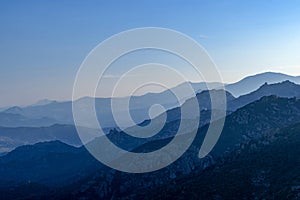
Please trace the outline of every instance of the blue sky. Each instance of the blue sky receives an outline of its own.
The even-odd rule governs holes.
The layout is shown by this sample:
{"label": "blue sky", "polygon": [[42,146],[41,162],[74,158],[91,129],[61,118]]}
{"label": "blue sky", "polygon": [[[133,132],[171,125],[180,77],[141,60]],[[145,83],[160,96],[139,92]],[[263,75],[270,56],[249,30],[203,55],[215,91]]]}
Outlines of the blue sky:
{"label": "blue sky", "polygon": [[2,0],[0,4],[0,91],[1,95],[0,106],[28,104],[43,98],[66,100],[71,98],[74,79],[77,71],[82,61],[93,48],[102,41],[114,34],[133,28],[151,26],[169,28],[185,33],[200,43],[208,52],[217,65],[223,77],[226,82],[235,82],[245,76],[265,71],[278,71],[293,75],[300,75],[300,1],[269,1],[265,0],[249,1],[129,1],[37,1],[18,1]]}

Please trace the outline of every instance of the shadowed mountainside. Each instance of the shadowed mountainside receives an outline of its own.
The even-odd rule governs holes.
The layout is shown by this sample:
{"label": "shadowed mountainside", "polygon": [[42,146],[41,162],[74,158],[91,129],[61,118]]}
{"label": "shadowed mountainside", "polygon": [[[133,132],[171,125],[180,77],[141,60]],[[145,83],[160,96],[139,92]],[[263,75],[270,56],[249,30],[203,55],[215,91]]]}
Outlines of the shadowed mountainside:
{"label": "shadowed mountainside", "polygon": [[188,175],[176,179],[152,190],[140,190],[137,195],[130,196],[131,199],[140,199],[138,198],[148,199],[243,199],[299,199],[300,191],[300,174],[299,170],[300,162],[300,151],[299,147],[300,141],[300,123],[285,128],[279,129],[265,135],[259,140],[254,140],[242,146],[241,149],[234,151],[223,160],[219,162],[214,166],[197,175]]}

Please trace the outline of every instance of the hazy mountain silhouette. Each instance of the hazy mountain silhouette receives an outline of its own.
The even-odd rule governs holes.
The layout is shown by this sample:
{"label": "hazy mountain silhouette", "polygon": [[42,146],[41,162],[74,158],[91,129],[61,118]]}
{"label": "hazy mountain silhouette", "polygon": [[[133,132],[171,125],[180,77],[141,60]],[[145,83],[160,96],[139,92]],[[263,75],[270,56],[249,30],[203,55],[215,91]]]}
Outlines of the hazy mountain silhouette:
{"label": "hazy mountain silhouette", "polygon": [[300,98],[300,85],[298,85],[292,82],[288,81],[284,81],[284,82],[272,84],[266,84],[268,83],[263,84],[260,88],[255,91],[245,95],[243,95],[236,99],[230,102],[228,102],[228,109],[231,110],[235,110],[252,102],[258,100],[263,97],[266,96],[275,95],[281,97],[293,98],[292,97]]}
{"label": "hazy mountain silhouette", "polygon": [[[209,91],[207,90],[201,92],[196,95],[197,101],[198,101],[199,111],[207,111],[212,110],[211,103],[211,94],[216,100],[218,105],[220,106],[219,109],[224,108],[226,108],[225,102],[223,102],[223,100],[222,95],[226,94],[226,101],[229,102],[233,101],[235,99],[232,95],[232,94],[226,91],[214,89]],[[168,110],[167,113],[169,117],[168,121],[176,120],[180,119],[181,109],[190,110],[192,111],[194,109],[193,104],[192,104],[190,99],[189,99],[180,107]],[[205,117],[205,112],[202,113],[204,114],[204,115],[200,117]],[[206,119],[203,118],[204,121],[208,120],[205,118]],[[191,120],[194,117],[190,117]],[[215,108],[213,109],[217,109],[219,108]],[[209,118],[210,120],[210,115]]]}
{"label": "hazy mountain silhouette", "polygon": [[[53,127],[30,129],[31,128],[11,129],[1,129],[1,152],[6,152],[18,146],[26,144],[33,144],[37,142],[54,140],[57,139],[72,145],[77,145],[81,144],[77,135],[74,127],[68,126],[72,131],[67,131],[68,133],[72,132],[72,134],[64,134],[65,128],[67,126],[51,126]],[[268,85],[266,83],[257,90],[249,94],[241,96],[236,99],[228,92],[226,92],[227,103],[229,110],[235,110],[250,103],[259,99],[264,96],[275,95],[282,97],[300,97],[300,86],[289,81],[283,81],[285,82]],[[194,109],[192,105],[190,105],[190,100],[187,100],[182,106],[167,111],[167,123],[162,129],[160,134],[158,134],[153,138],[151,138],[147,141],[141,139],[130,137],[125,137],[122,144],[124,148],[133,148],[146,142],[168,137],[172,136],[172,133],[179,127],[182,108],[187,109]],[[25,113],[24,108],[16,107],[8,108],[5,112],[0,113],[0,125],[4,126],[13,127],[17,124],[20,126],[49,126],[56,121],[47,118],[33,119],[29,119],[21,115]],[[210,97],[209,91],[204,91],[197,94],[197,98],[201,112],[200,126],[204,125],[209,122],[211,118]],[[210,93],[214,95],[222,94],[221,90],[211,90]],[[161,124],[161,116],[151,120],[158,124]],[[85,105],[85,101],[90,101],[93,99],[87,98],[78,102]],[[40,109],[44,109],[44,105],[31,108]],[[185,132],[189,132],[189,127],[184,127]],[[9,131],[15,133],[10,135],[5,134]],[[195,115],[185,119],[195,119]],[[135,127],[130,127],[131,131],[134,131]],[[41,132],[46,129],[47,130],[44,135]],[[9,112],[17,113],[19,114],[13,114]],[[106,129],[107,133],[110,128]],[[53,104],[60,104],[56,102]],[[55,129],[54,127],[60,127]],[[121,138],[123,137],[119,136],[117,137]],[[126,141],[132,141],[129,143]],[[100,105],[101,101],[98,102]]]}
{"label": "hazy mountain silhouette", "polygon": [[[19,146],[38,143],[38,142],[51,141],[58,140],[70,145],[77,146],[83,145],[80,139],[74,126],[72,125],[60,125],[56,124],[49,127],[20,127],[16,128],[0,127],[0,152],[6,152],[14,149]],[[98,135],[96,130],[82,127],[77,127],[82,129],[85,133],[86,140],[91,140],[95,139]]]}
{"label": "hazy mountain silhouette", "polygon": [[57,121],[46,117],[36,118],[29,118],[24,116],[20,114],[10,113],[0,112],[0,126],[9,127],[33,127],[50,126],[54,124],[59,123]]}
{"label": "hazy mountain silhouette", "polygon": [[[244,86],[251,90],[261,81],[262,77],[267,78],[251,93],[235,98],[230,92],[226,92],[227,106],[232,112],[228,113],[221,136],[217,144],[209,155],[203,159],[198,159],[198,153],[208,127],[211,116],[211,105],[209,92],[215,95],[225,92],[217,89],[209,91],[205,90],[205,83],[193,84],[193,89],[200,92],[196,96],[201,112],[200,127],[193,143],[180,159],[171,165],[161,170],[146,174],[130,174],[119,172],[104,166],[93,158],[84,147],[72,147],[80,146],[81,142],[73,125],[55,125],[47,127],[22,127],[16,128],[0,127],[0,152],[16,149],[0,157],[0,191],[2,199],[10,199],[25,195],[24,198],[71,198],[79,199],[83,197],[107,199],[116,198],[139,199],[145,195],[158,193],[157,198],[169,197],[163,195],[180,195],[177,191],[184,191],[189,198],[195,196],[206,198],[269,198],[271,193],[277,198],[288,196],[292,198],[299,193],[299,179],[290,177],[297,176],[297,168],[298,164],[296,147],[298,143],[299,124],[294,126],[300,119],[300,86],[295,83],[299,77],[292,77],[275,73],[265,73],[244,79],[234,85],[227,85],[227,89],[233,88],[235,94],[245,91]],[[116,130],[110,131],[107,137],[118,146],[133,152],[148,152],[159,149],[171,141],[179,126],[181,108],[194,109],[191,103],[193,97],[188,95],[179,101],[174,103],[175,96],[169,90],[158,94],[151,93],[138,97],[132,97],[131,101],[133,118],[140,126],[144,126],[151,122],[158,126],[161,122],[161,115],[151,120],[143,120],[148,118],[148,109],[152,104],[159,103],[171,108],[166,112],[167,122],[157,135],[147,139],[134,139],[130,136]],[[0,124],[32,126],[57,122],[73,123],[72,108],[71,102],[46,102],[26,107],[12,107],[0,113]],[[97,115],[103,124],[115,126],[110,109],[110,98],[98,98],[96,102],[96,109],[100,111]],[[75,101],[85,113],[85,105],[95,99],[87,97]],[[97,137],[97,130],[83,128],[91,139]],[[198,116],[192,116],[182,120],[189,122],[199,120]],[[87,144],[94,145],[101,144],[101,136]],[[222,182],[231,182],[225,187],[211,181],[216,179]],[[190,132],[191,128],[187,122],[184,134],[178,137],[183,137]],[[178,87],[179,93],[186,87],[185,83]],[[118,114],[122,115],[124,111],[121,105]],[[263,83],[275,80],[275,84]],[[125,98],[119,100],[123,106]],[[236,197],[229,196],[235,191]],[[287,79],[277,83],[280,78]],[[206,186],[205,182],[216,188]],[[166,192],[162,195],[160,187]],[[43,141],[53,141],[36,144]],[[19,147],[25,144],[35,144]],[[206,190],[199,195],[200,190]],[[135,126],[128,128],[134,130]],[[278,192],[280,187],[284,190]],[[108,157],[110,152],[106,152]],[[279,186],[283,183],[284,187]]]}
{"label": "hazy mountain silhouette", "polygon": [[41,99],[43,100],[40,100],[35,103],[31,105],[28,106],[37,106],[46,105],[51,103],[55,103],[58,101],[46,99]]}
{"label": "hazy mountain silhouette", "polygon": [[[116,98],[115,101],[118,102],[118,107],[116,113],[121,118],[127,118],[126,111],[128,107],[126,103],[130,97],[130,101],[129,107],[132,118],[136,124],[140,123],[149,118],[149,109],[152,105],[157,104],[163,105],[168,110],[179,106],[194,95],[188,90],[189,83],[183,83],[171,89],[160,93],[150,93],[140,96],[136,96],[120,98]],[[26,123],[21,124],[21,120],[16,119],[9,120],[10,117],[0,116],[0,121],[0,125],[5,126],[7,125],[12,127],[23,126],[36,126],[39,124],[34,120],[43,119],[41,121],[42,125],[48,125],[56,123],[65,124],[73,124],[72,105],[71,101],[62,102],[50,101],[46,100],[37,104],[26,107],[12,107],[1,112],[6,113],[22,115],[25,119]],[[235,96],[239,96],[253,91],[257,89],[266,82],[269,83],[275,83],[287,80],[297,83],[300,83],[300,78],[277,73],[268,72],[268,73],[259,74],[245,78],[237,83],[226,85],[226,90]],[[97,116],[102,126],[106,128],[117,126],[114,120],[111,110],[111,98],[96,98],[95,103],[97,111]],[[79,125],[89,127],[96,127],[97,125],[91,123],[92,120],[88,118],[90,111],[86,110],[85,105],[93,102],[94,98],[86,97],[75,101],[74,103],[82,108],[81,112],[86,120]],[[218,88],[221,83],[205,83],[190,83],[193,89],[197,94],[208,89]],[[182,94],[181,100],[176,98],[172,92]],[[9,119],[7,120],[1,118],[3,117]],[[44,120],[48,118],[48,122]],[[33,119],[33,123],[29,121]],[[126,126],[130,126],[133,124],[129,124]],[[12,123],[15,120],[17,123]]]}
{"label": "hazy mountain silhouette", "polygon": [[[300,86],[289,81],[283,81],[285,82],[268,85],[270,84],[264,84],[257,90],[249,94],[238,97],[236,100],[230,93],[226,92],[228,108],[231,110],[235,110],[241,107],[259,99],[264,96],[273,95],[284,97],[300,97]],[[25,144],[31,144],[42,141],[46,141],[56,139],[56,137],[47,135],[37,134],[39,129],[33,129],[33,134],[30,134],[30,129],[28,129],[26,137],[32,136],[29,138],[24,138],[23,143],[19,138],[20,136],[16,134],[12,135],[17,138],[8,137],[1,133],[2,141],[1,152],[3,152]],[[162,134],[158,134],[153,138],[149,139],[149,141],[168,137],[172,136],[172,133],[179,127],[182,108],[187,109],[194,109],[192,105],[190,105],[190,100],[187,100],[182,106],[167,111],[167,123],[160,133]],[[29,126],[49,126],[53,120],[43,118],[35,120],[29,120],[19,114],[1,113],[0,114],[0,123],[10,127],[11,123],[17,123],[20,125]],[[210,121],[211,115],[210,95],[208,91],[204,91],[197,94],[197,98],[200,110],[202,110],[201,115],[200,126],[204,125]],[[147,141],[141,139],[130,137],[129,136],[124,139],[123,145],[127,146],[123,148],[132,148],[147,142]],[[23,109],[19,107],[12,107],[6,111],[9,112],[14,112],[23,114]],[[214,95],[222,94],[220,90],[211,90],[210,93]],[[158,124],[161,122],[161,116],[151,120]],[[61,140],[69,144],[76,145],[80,144],[79,142],[75,142]],[[76,131],[73,126],[73,137],[76,137]],[[189,132],[189,127],[185,127],[185,132]],[[63,129],[59,131],[61,136],[63,135]],[[135,127],[130,127],[131,131],[134,131]],[[189,119],[193,119],[196,117],[192,115]],[[88,98],[86,101],[92,100]],[[19,128],[14,131],[19,131]],[[2,114],[5,117],[1,117]],[[119,136],[117,137],[121,138],[123,137]],[[132,141],[129,143],[126,141]],[[6,121],[2,119],[7,119]],[[30,143],[26,142],[31,141]]]}
{"label": "hazy mountain silhouette", "polygon": [[[192,97],[192,93],[188,94],[189,83],[183,83],[172,89],[176,93],[181,93],[183,98],[179,99],[169,90],[159,93],[148,93],[144,95],[120,98],[115,98],[114,101],[118,103],[118,107],[116,110],[116,114],[124,118],[127,117],[126,112],[128,107],[126,102],[129,101],[130,112],[133,119],[137,124],[149,118],[149,108],[155,104],[161,104],[167,109],[180,106],[184,101]],[[21,124],[20,120],[13,123],[14,120],[10,120],[12,123],[5,123],[1,123],[1,115],[0,118],[0,125],[13,127],[22,126],[36,126],[35,120],[43,118],[50,120],[46,123],[40,125],[47,125],[56,123],[65,124],[73,124],[72,101],[60,102],[47,100],[25,107],[19,107],[17,106],[6,109],[1,113],[17,114],[22,116],[29,122]],[[84,97],[73,102],[82,109],[81,112],[83,116],[86,116],[86,119],[81,126],[91,127],[95,127],[98,125],[92,124],[91,121],[88,117],[90,111],[86,111],[86,105],[91,104],[95,101],[95,105],[97,110],[97,116],[101,124],[104,128],[115,127],[117,126],[114,120],[111,109],[111,98],[98,98]],[[196,91],[207,89],[206,83],[191,83],[192,88]],[[212,87],[218,87],[221,83],[207,83]],[[30,119],[34,121],[30,123]]]}
{"label": "hazy mountain silhouette", "polygon": [[228,91],[236,97],[247,94],[256,90],[262,85],[265,83],[271,84],[276,83],[282,82],[288,80],[297,84],[300,84],[300,77],[298,76],[290,76],[285,74],[272,72],[265,72],[267,73],[262,73],[251,76],[249,76],[235,83],[226,85],[226,90]]}
{"label": "hazy mountain silhouette", "polygon": [[[226,95],[228,114],[230,111],[234,111],[248,104],[258,100],[265,96],[275,95],[279,97],[284,97],[291,98],[293,97],[300,98],[300,85],[298,85],[289,81],[284,81],[284,82],[273,84],[268,84],[266,83],[257,90],[249,94],[241,96],[238,98],[234,98],[230,93],[226,91]],[[211,119],[211,105],[210,94],[215,95],[216,99],[222,99],[217,96],[222,95],[224,91],[219,90],[215,90],[207,91],[207,90],[197,94],[197,98],[199,105],[199,110],[201,110],[201,115],[200,124],[201,126],[207,124]],[[181,109],[191,110],[195,109],[188,99],[181,107],[171,109],[166,112],[167,116],[168,127],[178,127],[181,116]],[[153,121],[161,121],[162,115],[152,120]],[[193,119],[192,115],[191,117],[186,119]],[[223,104],[220,101],[219,104]]]}

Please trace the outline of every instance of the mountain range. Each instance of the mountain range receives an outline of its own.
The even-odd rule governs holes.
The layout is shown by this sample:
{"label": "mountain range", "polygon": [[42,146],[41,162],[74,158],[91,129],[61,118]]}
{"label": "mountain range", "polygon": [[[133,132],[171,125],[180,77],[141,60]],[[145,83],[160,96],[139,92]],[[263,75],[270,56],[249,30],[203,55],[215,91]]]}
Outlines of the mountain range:
{"label": "mountain range", "polygon": [[[41,101],[34,105],[23,107],[12,107],[0,112],[0,199],[160,199],[168,199],[172,197],[179,199],[298,199],[300,195],[300,174],[298,169],[300,165],[298,148],[300,140],[300,91],[299,78],[276,73],[266,73],[246,78],[237,83],[226,85],[224,91],[219,88],[219,83],[211,83],[210,90],[202,83],[193,83],[192,87],[197,92],[196,96],[189,94],[178,102],[174,101],[174,97],[169,90],[157,94],[153,93],[131,98],[132,112],[136,125],[128,127],[122,132],[114,122],[109,108],[111,98],[95,98],[98,119],[104,124],[106,136],[101,136],[86,119],[86,126],[74,128],[71,102]],[[88,152],[78,136],[76,128],[86,133],[87,142],[85,146],[98,148],[105,137],[118,146],[128,151],[139,153],[151,152],[168,144],[177,132],[181,119],[184,123],[183,132],[178,137],[184,139],[191,131],[191,125],[196,120],[200,125],[193,143],[179,159],[167,167],[154,172],[142,174],[131,174],[117,171],[100,163]],[[218,102],[219,105],[227,106],[224,128],[216,145],[206,158],[197,157],[209,125],[218,122],[220,115],[211,122],[212,112],[210,94],[216,96],[226,94],[227,103]],[[147,131],[159,130],[156,135],[145,139],[131,136],[125,132],[139,132],[141,127],[146,127],[152,125]],[[153,103],[163,104],[168,108],[166,112],[160,114],[149,120],[148,109]],[[188,111],[194,109],[193,100],[198,100],[199,115],[188,115],[183,120],[181,110]],[[86,103],[92,103],[94,99],[87,97],[74,101],[85,115]],[[187,83],[183,83],[174,89],[181,91]],[[117,113],[122,117],[125,110],[121,106]],[[126,98],[119,98],[120,105],[124,105]],[[113,162],[121,162],[121,156]],[[109,157],[111,152],[104,152]]]}
{"label": "mountain range", "polygon": [[[153,195],[152,192],[157,190],[162,194],[166,194],[158,189],[165,185],[170,187],[175,184],[175,186],[181,187],[181,183],[176,184],[173,182],[180,178],[199,176],[207,170],[219,163],[223,164],[228,162],[235,157],[235,152],[239,152],[249,146],[254,142],[261,144],[271,144],[276,138],[272,133],[284,130],[288,126],[292,126],[300,121],[300,100],[294,99],[281,98],[274,96],[265,97],[246,106],[229,115],[226,119],[225,125],[221,137],[213,150],[208,156],[203,159],[198,159],[198,152],[204,137],[204,133],[206,132],[207,126],[201,127],[192,145],[181,158],[171,165],[161,170],[151,173],[134,175],[120,172],[116,172],[115,179],[112,180],[102,172],[100,175],[95,175],[90,179],[81,184],[76,193],[71,196],[74,198],[79,199],[83,197],[92,198],[112,198],[112,196],[117,199],[139,199],[143,196],[136,196],[140,190],[145,196],[145,191],[149,191],[146,195],[152,200],[160,195]],[[172,138],[149,142],[140,146],[138,152],[145,152],[152,151],[167,144]],[[297,166],[287,162],[288,166],[290,166],[292,171],[296,172],[295,176],[300,175],[297,171]],[[285,134],[280,137],[281,145],[288,147],[290,143],[285,143]],[[277,160],[288,160],[285,158],[286,154],[273,154],[273,156],[284,156],[273,161],[273,164]],[[104,185],[113,185],[112,187],[97,193]],[[201,193],[202,187],[197,187],[197,193]],[[290,154],[293,158],[298,154]],[[237,183],[241,180],[237,178],[235,180]],[[297,182],[292,185],[297,187]],[[285,151],[279,148],[278,151]],[[252,158],[255,159],[255,154]],[[235,171],[235,168],[230,169]],[[220,173],[221,178],[223,173]],[[209,180],[214,182],[214,179]],[[230,183],[230,176],[228,180]]]}
{"label": "mountain range", "polygon": [[[19,146],[29,144],[33,144],[38,142],[58,140],[70,145],[77,146],[82,144],[75,128],[74,125],[53,125],[45,123],[41,119],[36,121],[36,123],[40,123],[40,125],[45,127],[17,127],[19,128],[0,127],[0,153],[7,152]],[[264,96],[275,95],[281,97],[293,97],[300,98],[300,86],[288,81],[281,82],[283,83],[269,84],[264,84],[257,90],[249,94],[238,97],[240,98],[235,98],[228,92],[226,92],[229,114],[237,109],[257,100]],[[155,137],[146,140],[135,138],[121,132],[115,131],[108,137],[119,138],[124,141],[119,144],[126,149],[131,149],[146,142],[172,136],[172,133],[176,132],[180,124],[181,114],[181,109],[194,109],[189,100],[187,100],[182,106],[171,109],[166,112],[167,120],[167,124],[162,129],[159,134],[156,134]],[[199,107],[201,111],[199,123],[202,126],[208,123],[211,119],[211,113],[210,96],[208,91],[204,91],[197,94],[197,99],[199,103]],[[97,137],[96,129],[86,128],[86,132],[90,135],[88,140],[90,140]],[[162,124],[162,115],[150,120],[154,123],[153,127],[158,127],[161,122]],[[140,130],[139,127],[129,127],[126,131],[136,132]],[[185,133],[189,132],[190,127],[188,126],[181,128]],[[211,91],[215,95],[221,95],[220,90],[213,90]],[[184,120],[193,120],[195,116],[191,116]],[[6,113],[7,116],[13,115],[22,116],[17,114]],[[107,134],[110,133],[110,128],[104,130]],[[19,111],[15,108],[11,108],[10,110]],[[27,121],[22,119],[23,125]],[[148,124],[149,120],[142,122]],[[0,116],[4,114],[1,112]]]}
{"label": "mountain range", "polygon": [[[27,107],[12,107],[0,112],[0,126],[11,127],[27,126],[30,127],[49,126],[55,124],[73,124],[72,103],[71,101],[61,102],[46,100],[42,100],[42,101]],[[193,94],[186,94],[186,85],[190,84],[196,93],[199,93],[208,89],[217,89],[220,87],[220,83],[205,83],[183,83],[179,85],[171,90],[167,90],[161,93],[150,93],[140,96],[127,97],[114,99],[119,105],[115,113],[122,118],[122,116],[127,116],[126,113],[128,107],[126,103],[130,98],[130,105],[129,107],[132,117],[136,124],[140,123],[149,118],[149,108],[155,104],[159,104],[163,106],[168,110],[182,105],[187,100],[193,96]],[[250,93],[256,90],[265,83],[271,84],[288,80],[294,83],[300,83],[300,77],[289,76],[284,74],[268,72],[247,77],[235,83],[225,85],[225,89],[235,97]],[[92,124],[88,116],[89,111],[85,110],[85,105],[95,102],[97,112],[97,116],[103,128],[111,128],[117,126],[114,120],[111,110],[111,98],[95,98],[85,97],[74,101],[74,104],[81,108],[81,113],[88,118],[80,125],[92,128],[94,128],[98,125]],[[181,99],[177,100],[172,91],[176,93],[183,93],[186,95]],[[161,113],[157,113],[158,116]]]}
{"label": "mountain range", "polygon": [[[77,146],[81,144],[81,143],[74,125],[58,125],[57,122],[49,123],[49,118],[39,118],[30,120],[22,115],[22,114],[28,110],[17,107],[8,108],[5,112],[0,112],[0,118],[1,122],[7,125],[13,123],[18,123],[20,127],[16,129],[3,126],[0,131],[0,153],[7,152],[19,146],[27,144],[33,144],[38,142],[47,141],[59,140],[68,144]],[[289,81],[285,81],[280,83],[270,84],[265,83],[255,91],[245,95],[236,98],[230,93],[226,91],[225,92],[227,100],[227,115],[240,108],[265,96],[274,95],[281,97],[293,98],[292,97],[300,98],[300,85],[298,85]],[[127,134],[121,133],[110,134],[109,136],[123,138],[119,135],[125,135],[124,144],[120,144],[124,149],[135,147],[149,141],[162,138],[170,137],[179,126],[181,117],[181,109],[189,110],[193,111],[193,103],[192,105],[189,99],[180,106],[169,110],[165,113],[167,117],[167,124],[162,128],[161,133],[148,140],[144,140],[128,136]],[[211,119],[211,112],[210,93],[217,97],[223,93],[221,90],[215,89],[217,90],[203,91],[197,94],[196,97],[199,104],[199,108],[201,112],[198,117],[201,116],[199,122],[200,126],[207,124]],[[58,115],[65,105],[72,106],[67,102],[60,104],[56,102],[41,106],[37,106],[27,107],[33,114],[35,109],[44,111],[51,110]],[[157,128],[161,122],[164,114],[161,115],[151,120],[147,120],[142,123],[146,124],[150,122],[150,121],[155,123]],[[93,138],[97,137],[96,131],[91,128],[86,128],[86,130],[94,130],[92,131],[86,131],[90,133],[93,132],[90,137]],[[135,132],[141,129],[138,127],[133,127],[135,126],[126,129]],[[26,127],[31,123],[36,123],[36,127]],[[107,128],[103,131],[108,134],[112,128]],[[183,128],[184,132],[189,132],[189,126]],[[190,120],[196,117],[195,116],[191,116],[184,120]],[[79,101],[79,103],[84,103],[84,102],[91,99]],[[62,118],[70,114],[66,114],[58,117]],[[71,134],[63,134],[65,131]],[[59,110],[57,114],[55,110]],[[132,141],[129,143],[125,141]]]}
{"label": "mountain range", "polygon": [[247,94],[256,90],[262,85],[265,83],[272,84],[282,82],[287,80],[294,83],[299,84],[300,84],[300,76],[292,76],[280,73],[270,72],[264,72],[266,73],[262,73],[246,77],[236,83],[226,85],[226,90],[228,91],[236,97]]}
{"label": "mountain range", "polygon": [[[180,181],[186,177],[197,177],[214,167],[219,165],[223,166],[232,159],[237,158],[236,153],[251,146],[251,144],[256,143],[260,145],[267,145],[277,141],[273,133],[284,132],[286,126],[292,126],[300,121],[300,100],[293,98],[282,98],[274,96],[268,96],[247,105],[228,115],[225,124],[221,137],[213,151],[205,159],[198,159],[198,152],[202,142],[207,125],[201,127],[198,131],[197,137],[187,152],[178,160],[168,167],[158,171],[146,174],[131,174],[119,172],[108,168],[96,162],[91,155],[87,153],[84,147],[77,148],[66,145],[60,142],[51,142],[41,143],[31,146],[26,146],[20,147],[4,156],[0,157],[0,161],[1,189],[3,190],[10,185],[15,185],[8,195],[21,194],[26,194],[23,189],[28,187],[32,184],[44,189],[36,191],[34,189],[30,191],[30,195],[38,194],[37,192],[44,191],[43,195],[55,197],[71,197],[77,199],[84,198],[98,198],[107,199],[116,198],[127,199],[138,198],[141,192],[159,191],[159,187],[167,187],[165,184],[170,183],[170,188],[172,188],[175,181]],[[166,144],[173,138],[160,139],[148,142],[137,147],[135,151],[141,152],[150,151]],[[281,135],[279,139],[281,146],[288,146],[291,139],[286,139],[290,136]],[[59,185],[66,189],[61,189],[55,185]],[[285,156],[282,154],[277,154],[273,156]],[[75,173],[78,177],[74,178]],[[276,160],[285,159],[285,157]],[[198,190],[202,191],[199,186]],[[132,193],[133,190],[138,192]],[[296,165],[291,169],[295,169]],[[293,186],[297,186],[295,182]],[[170,189],[170,193],[174,190]],[[233,170],[236,168],[229,168]],[[40,173],[33,173],[37,171]],[[255,172],[253,176],[255,179]]]}

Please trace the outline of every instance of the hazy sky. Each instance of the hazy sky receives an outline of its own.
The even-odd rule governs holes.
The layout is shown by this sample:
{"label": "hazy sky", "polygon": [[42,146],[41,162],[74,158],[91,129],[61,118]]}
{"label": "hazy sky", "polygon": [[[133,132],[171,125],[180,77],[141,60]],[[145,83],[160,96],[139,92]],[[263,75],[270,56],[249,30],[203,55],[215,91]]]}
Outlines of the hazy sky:
{"label": "hazy sky", "polygon": [[[300,75],[300,1],[273,1],[269,0],[245,1],[208,1],[120,1],[74,1],[48,0],[24,1],[2,0],[0,4],[0,92],[1,96],[0,106],[29,104],[39,99],[45,98],[62,100],[71,99],[73,82],[77,71],[81,63],[88,53],[99,43],[110,36],[124,30],[140,27],[150,26],[170,28],[186,34],[198,41],[208,52],[218,67],[225,82],[234,82],[248,75],[266,71],[277,71],[293,75]],[[118,75],[118,70],[114,70],[112,75]]]}

